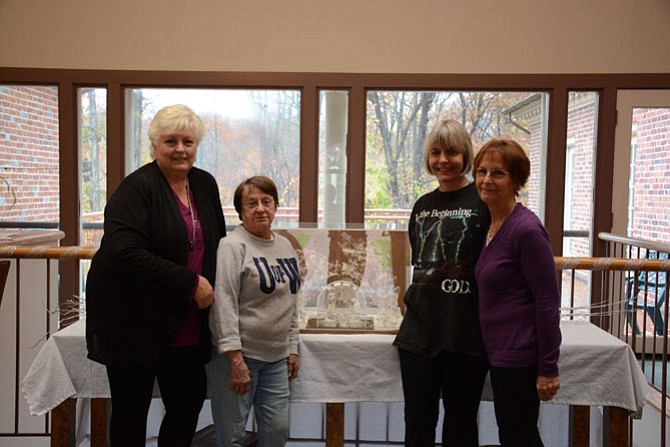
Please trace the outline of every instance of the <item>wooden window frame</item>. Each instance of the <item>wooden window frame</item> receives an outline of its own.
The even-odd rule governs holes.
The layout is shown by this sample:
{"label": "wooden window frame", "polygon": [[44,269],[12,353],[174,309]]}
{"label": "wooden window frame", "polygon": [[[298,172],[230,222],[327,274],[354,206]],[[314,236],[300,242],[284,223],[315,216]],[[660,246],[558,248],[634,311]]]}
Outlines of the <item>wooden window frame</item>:
{"label": "wooden window frame", "polygon": [[[604,256],[606,247],[597,237],[599,232],[610,231],[612,223],[611,206],[612,200],[613,154],[616,119],[616,97],[618,89],[670,89],[670,73],[642,74],[421,74],[278,72],[149,71],[18,68],[0,67],[0,85],[22,84],[58,86],[59,96],[60,191],[63,198],[79,198],[79,186],[77,131],[77,89],[84,87],[104,88],[107,92],[107,185],[109,195],[124,177],[125,129],[125,103],[124,92],[126,88],[239,88],[297,89],[301,92],[300,145],[300,222],[316,222],[317,216],[319,93],[323,88],[349,91],[349,120],[347,142],[348,151],[346,217],[347,223],[363,223],[365,194],[364,187],[367,90],[536,91],[547,93],[550,99],[547,142],[545,209],[544,222],[551,238],[555,255],[562,254],[565,163],[569,91],[594,91],[599,95],[595,169],[592,247],[594,256]],[[62,245],[79,245],[79,200],[61,200],[60,227],[65,233]],[[61,296],[78,295],[79,273],[78,265],[61,265]]]}

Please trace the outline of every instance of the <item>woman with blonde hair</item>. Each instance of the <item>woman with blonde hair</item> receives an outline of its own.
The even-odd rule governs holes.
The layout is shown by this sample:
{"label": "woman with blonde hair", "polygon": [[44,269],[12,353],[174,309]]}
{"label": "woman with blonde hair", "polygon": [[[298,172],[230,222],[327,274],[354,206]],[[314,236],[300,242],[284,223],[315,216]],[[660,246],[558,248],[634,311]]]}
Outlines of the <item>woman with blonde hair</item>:
{"label": "woman with blonde hair", "polygon": [[444,410],[442,440],[443,446],[479,447],[477,417],[483,387],[488,368],[483,346],[478,316],[478,294],[474,274],[474,267],[484,243],[485,232],[489,221],[488,210],[478,196],[474,185],[468,177],[474,156],[470,138],[464,127],[454,120],[442,120],[435,125],[427,137],[424,147],[425,169],[438,180],[438,188],[420,197],[413,207],[408,229],[412,252],[413,280],[404,297],[404,318],[394,343],[398,347],[405,402],[405,445],[412,447],[434,447],[441,397]]}
{"label": "woman with blonde hair", "polygon": [[210,355],[210,337],[208,327],[208,309],[212,302],[217,246],[226,232],[217,183],[210,174],[193,166],[199,144],[206,132],[200,119],[188,106],[174,105],[159,110],[148,129],[153,161],[139,168],[124,179],[110,198],[105,208],[104,234],[100,247],[92,261],[86,284],[87,335],[88,357],[106,366],[111,392],[110,438],[112,447],[145,446],[147,417],[156,378],[165,410],[158,437],[158,446],[190,447],[206,392],[206,376],[204,366]]}

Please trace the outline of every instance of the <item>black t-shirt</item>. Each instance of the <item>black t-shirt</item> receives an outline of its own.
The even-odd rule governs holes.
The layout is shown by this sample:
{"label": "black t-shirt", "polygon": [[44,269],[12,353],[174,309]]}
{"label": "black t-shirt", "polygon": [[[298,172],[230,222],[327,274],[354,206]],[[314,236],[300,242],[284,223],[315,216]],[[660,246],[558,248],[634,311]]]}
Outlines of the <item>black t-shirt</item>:
{"label": "black t-shirt", "polygon": [[414,206],[408,228],[412,252],[413,280],[404,297],[406,312],[393,345],[417,354],[433,357],[443,350],[458,351],[474,355],[482,355],[484,351],[478,315],[478,296],[474,273],[475,264],[484,245],[485,235],[490,219],[488,209],[478,196],[474,182],[458,191],[442,192],[437,189],[419,198]]}

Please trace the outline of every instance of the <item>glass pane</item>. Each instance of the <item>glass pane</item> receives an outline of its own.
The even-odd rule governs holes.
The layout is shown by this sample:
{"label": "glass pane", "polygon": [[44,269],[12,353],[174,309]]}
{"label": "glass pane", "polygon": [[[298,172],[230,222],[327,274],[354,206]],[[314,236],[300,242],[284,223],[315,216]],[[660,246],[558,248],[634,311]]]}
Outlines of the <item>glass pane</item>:
{"label": "glass pane", "polygon": [[106,180],[107,168],[107,149],[106,145],[107,137],[106,120],[107,116],[106,101],[106,89],[101,89],[86,88],[78,90],[79,122],[78,130],[79,134],[80,167],[81,177],[80,188],[81,204],[80,208],[81,218],[81,231],[80,246],[99,247],[102,234],[103,214],[106,203],[107,184]]}
{"label": "glass pane", "polygon": [[[594,158],[596,143],[597,126],[598,94],[594,92],[569,92],[566,155],[563,256],[591,257],[591,239],[593,215],[593,200]],[[573,308],[576,315],[589,313],[591,271],[580,270],[574,272],[574,278],[571,271],[563,271],[562,308]]]}
{"label": "glass pane", "polygon": [[347,153],[346,143],[347,137],[348,101],[348,91],[320,91],[319,141],[319,188],[318,192],[319,228],[345,228],[345,212]]}
{"label": "glass pane", "polygon": [[[634,107],[632,113],[630,155],[630,163],[628,217],[627,236],[663,243],[670,243],[670,107]],[[655,273],[646,274],[642,273],[635,288],[640,290],[636,302],[637,311],[634,315],[637,322],[637,329],[646,332],[647,336],[655,336],[663,333],[662,328],[656,326],[654,317],[660,308],[663,315],[663,308],[652,304],[664,299],[656,297],[665,282],[654,283]],[[631,250],[631,257],[667,258],[667,253],[658,255],[654,250]]]}
{"label": "glass pane", "polygon": [[425,173],[422,146],[427,133],[438,120],[449,118],[459,120],[470,133],[475,151],[491,138],[504,136],[514,139],[527,149],[531,164],[531,176],[520,197],[521,201],[542,218],[544,201],[544,165],[547,95],[543,93],[515,92],[392,91],[369,91],[368,97],[366,164],[365,228],[406,229],[413,202],[421,195],[437,187],[437,180]]}
{"label": "glass pane", "polygon": [[630,190],[629,205],[628,236],[666,243],[670,243],[670,184],[670,108],[634,108],[632,122]]}
{"label": "glass pane", "polygon": [[0,86],[0,227],[59,228],[59,138],[58,91],[57,87],[35,86]]}
{"label": "glass pane", "polygon": [[408,240],[404,231],[349,229],[310,229],[302,228],[286,230],[282,232],[292,243],[298,254],[305,276],[300,287],[299,312],[301,329],[350,330],[397,330],[402,319],[399,303],[407,287]]}
{"label": "glass pane", "polygon": [[[107,116],[106,89],[83,88],[78,90],[78,133],[80,184],[80,246],[93,247],[99,247],[103,232],[104,208],[106,204],[107,184],[107,145],[107,133],[106,122]],[[80,296],[85,296],[85,283],[90,265],[90,260],[80,260]],[[80,300],[80,317],[86,317],[85,300]]]}
{"label": "glass pane", "polygon": [[296,90],[259,90],[127,89],[126,94],[128,109],[126,115],[126,173],[131,172],[141,165],[150,161],[149,143],[147,135],[148,127],[156,112],[164,106],[179,103],[189,106],[199,115],[205,125],[206,133],[198,148],[196,166],[206,170],[216,177],[220,191],[227,226],[236,225],[240,222],[233,206],[233,196],[235,189],[240,182],[253,175],[264,175],[272,178],[277,185],[280,203],[273,227],[278,228],[294,227],[298,226],[300,138],[300,92]]}

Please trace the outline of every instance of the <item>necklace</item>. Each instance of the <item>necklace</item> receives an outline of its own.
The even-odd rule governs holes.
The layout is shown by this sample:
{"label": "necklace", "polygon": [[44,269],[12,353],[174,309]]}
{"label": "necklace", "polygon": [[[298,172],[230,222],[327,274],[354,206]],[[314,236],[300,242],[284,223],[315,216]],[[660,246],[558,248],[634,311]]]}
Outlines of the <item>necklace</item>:
{"label": "necklace", "polygon": [[492,226],[489,227],[486,238],[486,245],[489,245],[491,241],[496,234],[499,230],[502,225],[502,222],[501,224],[496,226],[495,228]]}
{"label": "necklace", "polygon": [[486,239],[486,245],[488,246],[497,233],[498,232],[514,209],[516,203],[510,210],[505,212],[503,218],[495,223],[495,225],[492,221],[487,232]]}
{"label": "necklace", "polygon": [[196,235],[196,229],[194,213],[192,208],[190,196],[190,192],[189,185],[187,179],[186,185],[187,201],[192,224],[192,240],[189,236],[189,246],[191,251],[193,251],[195,245]]}

